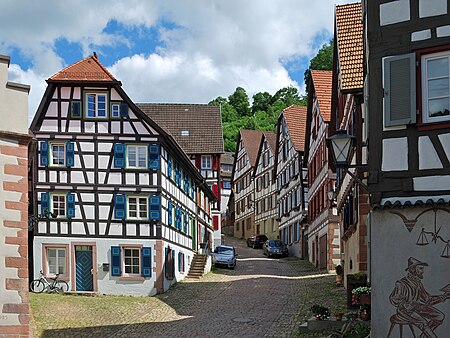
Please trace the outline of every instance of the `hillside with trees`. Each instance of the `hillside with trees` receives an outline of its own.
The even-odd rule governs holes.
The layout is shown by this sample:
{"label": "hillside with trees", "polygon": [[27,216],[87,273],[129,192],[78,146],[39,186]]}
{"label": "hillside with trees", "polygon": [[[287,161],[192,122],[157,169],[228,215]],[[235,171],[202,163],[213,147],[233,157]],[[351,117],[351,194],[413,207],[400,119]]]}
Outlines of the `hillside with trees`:
{"label": "hillside with trees", "polygon": [[[253,95],[251,104],[247,93],[245,89],[241,87],[237,87],[235,91],[228,98],[218,97],[208,103],[211,105],[220,105],[222,114],[222,123],[225,151],[235,152],[238,133],[240,129],[244,129],[270,131],[275,131],[275,128],[279,114],[282,110],[291,105],[307,105],[307,96],[302,96],[295,87],[289,86],[279,90],[273,95],[267,92],[259,92]],[[309,68],[304,72],[306,88],[308,89],[310,70],[315,69],[332,70],[333,46],[333,40],[328,44],[324,44],[315,57],[311,59]]]}

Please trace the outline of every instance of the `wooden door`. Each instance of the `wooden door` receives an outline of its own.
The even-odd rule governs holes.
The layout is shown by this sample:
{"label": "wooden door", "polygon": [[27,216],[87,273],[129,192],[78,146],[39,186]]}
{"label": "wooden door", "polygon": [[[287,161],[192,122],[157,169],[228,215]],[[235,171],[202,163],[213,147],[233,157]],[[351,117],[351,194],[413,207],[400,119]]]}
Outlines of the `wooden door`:
{"label": "wooden door", "polygon": [[326,269],[327,267],[327,235],[324,235],[319,238],[319,268],[322,269]]}

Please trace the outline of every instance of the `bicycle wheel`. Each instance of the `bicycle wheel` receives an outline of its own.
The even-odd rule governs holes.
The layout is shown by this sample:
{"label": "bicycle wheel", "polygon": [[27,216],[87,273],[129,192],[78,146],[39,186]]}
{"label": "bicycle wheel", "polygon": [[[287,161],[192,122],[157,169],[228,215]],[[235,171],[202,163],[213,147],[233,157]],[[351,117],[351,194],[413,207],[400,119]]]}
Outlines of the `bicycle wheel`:
{"label": "bicycle wheel", "polygon": [[62,280],[59,280],[55,282],[55,289],[56,289],[61,293],[67,292],[69,290],[69,286],[67,282]]}
{"label": "bicycle wheel", "polygon": [[45,287],[44,283],[40,280],[33,280],[30,284],[30,291],[36,293],[42,293],[44,291]]}

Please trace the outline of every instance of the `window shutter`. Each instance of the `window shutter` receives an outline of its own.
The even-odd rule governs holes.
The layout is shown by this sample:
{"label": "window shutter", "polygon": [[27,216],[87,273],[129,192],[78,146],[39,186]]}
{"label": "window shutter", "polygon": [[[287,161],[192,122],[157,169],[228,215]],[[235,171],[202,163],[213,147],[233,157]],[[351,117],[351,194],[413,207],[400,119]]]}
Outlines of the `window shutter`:
{"label": "window shutter", "polygon": [[172,202],[170,201],[168,201],[168,225],[172,225]]}
{"label": "window shutter", "polygon": [[125,168],[125,158],[126,146],[125,144],[115,143],[114,146],[114,168]]}
{"label": "window shutter", "polygon": [[67,141],[66,144],[66,165],[67,167],[71,167],[74,166],[74,143],[70,141]]}
{"label": "window shutter", "polygon": [[180,211],[180,231],[183,231],[184,229],[184,213],[181,209]]}
{"label": "window shutter", "polygon": [[384,71],[383,75],[384,89],[384,118],[385,126],[393,126],[416,123],[416,100],[415,53],[384,58]]}
{"label": "window shutter", "polygon": [[81,118],[81,101],[72,101],[71,104],[71,117],[76,118]]}
{"label": "window shutter", "polygon": [[217,230],[219,230],[219,216],[213,216],[213,224],[215,232]]}
{"label": "window shutter", "polygon": [[148,168],[152,170],[156,170],[160,168],[160,145],[158,144],[149,144],[148,149]]}
{"label": "window shutter", "polygon": [[121,103],[120,106],[120,117],[127,117],[129,116],[128,112],[129,108],[127,103]]}
{"label": "window shutter", "polygon": [[42,192],[41,195],[41,216],[48,216],[49,211],[50,213],[50,207],[49,209],[50,203],[50,193],[48,192]]}
{"label": "window shutter", "polygon": [[195,164],[196,168],[200,169],[201,167],[201,155],[196,155],[195,162]]}
{"label": "window shutter", "polygon": [[172,273],[171,277],[174,278],[175,276],[175,250],[172,250]]}
{"label": "window shutter", "polygon": [[181,210],[177,205],[176,212],[176,227],[179,231],[181,228],[181,220],[180,216],[181,214]]}
{"label": "window shutter", "polygon": [[143,247],[142,250],[142,276],[145,277],[151,277],[152,275],[151,253],[151,248],[149,247]]}
{"label": "window shutter", "polygon": [[182,256],[181,252],[179,252],[178,257],[178,271],[181,272],[181,265],[182,267],[181,260],[181,254]]}
{"label": "window shutter", "polygon": [[150,220],[152,220],[159,221],[161,218],[161,196],[157,195],[153,195],[149,197],[150,207]]}
{"label": "window shutter", "polygon": [[47,167],[49,164],[49,142],[47,141],[41,141],[40,144],[40,165],[43,166]]}
{"label": "window shutter", "polygon": [[120,246],[112,246],[111,249],[111,275],[114,276],[121,276],[121,250]]}
{"label": "window shutter", "polygon": [[196,187],[194,181],[192,182],[191,191],[191,196],[194,200],[195,199],[195,195]]}
{"label": "window shutter", "polygon": [[123,194],[115,194],[114,197],[114,218],[119,219],[125,219],[126,217],[126,196]]}
{"label": "window shutter", "polygon": [[71,193],[67,193],[66,198],[67,214],[67,218],[69,218],[70,219],[75,217],[75,194]]}
{"label": "window shutter", "polygon": [[212,163],[213,161],[212,166],[213,170],[218,170],[219,162],[218,157],[213,155],[212,158]]}
{"label": "window shutter", "polygon": [[187,210],[184,214],[184,230],[183,228],[184,233],[187,233],[188,231],[187,232],[188,228],[188,215]]}
{"label": "window shutter", "polygon": [[170,179],[172,176],[172,160],[169,154],[168,157],[168,169],[167,174]]}

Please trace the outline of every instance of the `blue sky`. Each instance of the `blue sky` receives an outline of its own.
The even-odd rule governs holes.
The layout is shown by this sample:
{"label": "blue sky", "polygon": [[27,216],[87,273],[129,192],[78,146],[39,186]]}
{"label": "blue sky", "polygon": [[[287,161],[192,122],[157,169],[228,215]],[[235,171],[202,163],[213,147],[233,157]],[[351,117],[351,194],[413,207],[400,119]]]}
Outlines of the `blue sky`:
{"label": "blue sky", "polygon": [[266,91],[272,94],[282,87],[293,85],[303,92],[303,74],[311,59],[323,44],[332,38],[335,5],[353,1],[259,0],[238,1],[166,0],[111,0],[107,2],[98,0],[79,0],[75,2],[18,0],[2,4],[0,15],[0,54],[12,56],[8,80],[32,85],[29,100],[29,115],[31,119],[35,112],[46,86],[45,80],[58,71],[96,51],[101,62],[121,81],[126,92],[136,102],[161,102],[206,103],[218,96],[229,96],[238,85],[245,88],[250,97],[257,92]]}

